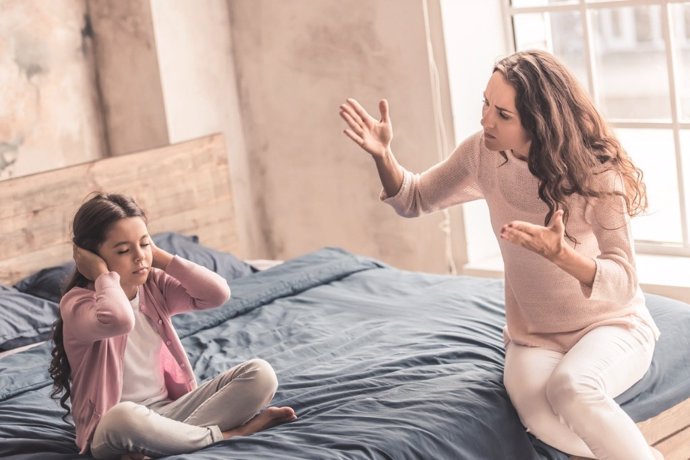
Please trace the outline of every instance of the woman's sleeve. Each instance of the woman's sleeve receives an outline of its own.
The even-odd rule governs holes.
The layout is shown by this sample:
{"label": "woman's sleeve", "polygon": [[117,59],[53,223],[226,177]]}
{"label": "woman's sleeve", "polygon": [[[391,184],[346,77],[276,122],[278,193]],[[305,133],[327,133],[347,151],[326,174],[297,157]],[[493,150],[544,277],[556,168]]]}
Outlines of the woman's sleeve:
{"label": "woman's sleeve", "polygon": [[79,341],[93,342],[107,338],[126,334],[132,330],[135,322],[134,315],[131,305],[120,285],[120,275],[115,272],[107,272],[99,276],[94,283],[94,291],[83,288],[74,288],[65,294],[61,302],[61,313],[65,322],[69,322],[71,328],[79,332]]}
{"label": "woman's sleeve", "polygon": [[448,158],[420,174],[415,174],[403,169],[403,183],[396,196],[388,197],[383,190],[380,196],[381,200],[393,207],[400,216],[407,217],[414,217],[446,208],[458,204],[484,197],[478,185],[479,156],[481,149],[481,131],[465,140]]}
{"label": "woman's sleeve", "polygon": [[[594,259],[596,266],[596,274],[591,288],[582,285],[584,294],[592,300],[601,300],[614,301],[624,305],[628,304],[636,294],[639,287],[635,263],[634,245],[625,200],[622,196],[609,194],[590,201],[587,207],[585,215],[591,226],[599,247],[600,254]],[[622,192],[623,188],[620,180],[617,176],[612,179],[614,191]]]}
{"label": "woman's sleeve", "polygon": [[174,257],[165,269],[166,276],[161,276],[159,286],[163,294],[170,315],[192,310],[213,308],[224,304],[231,296],[230,287],[225,279],[213,271],[178,256]]}

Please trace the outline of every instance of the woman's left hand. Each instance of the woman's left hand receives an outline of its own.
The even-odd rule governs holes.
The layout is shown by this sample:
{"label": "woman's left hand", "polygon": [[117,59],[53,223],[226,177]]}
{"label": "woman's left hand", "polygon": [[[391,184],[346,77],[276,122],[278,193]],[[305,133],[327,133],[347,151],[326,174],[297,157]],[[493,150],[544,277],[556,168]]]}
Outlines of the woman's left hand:
{"label": "woman's left hand", "polygon": [[541,226],[522,221],[513,221],[503,226],[500,233],[500,238],[521,246],[534,252],[541,255],[551,261],[555,261],[564,254],[567,243],[564,238],[565,232],[565,228],[563,222],[563,210],[557,210],[554,215],[548,227]]}

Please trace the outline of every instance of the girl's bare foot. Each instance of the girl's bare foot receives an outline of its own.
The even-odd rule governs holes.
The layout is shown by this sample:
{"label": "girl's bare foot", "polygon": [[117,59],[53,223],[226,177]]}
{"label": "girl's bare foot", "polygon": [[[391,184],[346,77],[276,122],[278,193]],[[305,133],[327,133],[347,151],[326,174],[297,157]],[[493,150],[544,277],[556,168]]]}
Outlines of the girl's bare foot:
{"label": "girl's bare foot", "polygon": [[126,453],[128,454],[123,454],[120,458],[120,460],[150,460],[150,457],[140,453]]}
{"label": "girl's bare foot", "polygon": [[246,423],[236,428],[223,432],[224,439],[228,439],[235,436],[247,436],[283,423],[291,422],[297,419],[295,411],[290,407],[268,407]]}

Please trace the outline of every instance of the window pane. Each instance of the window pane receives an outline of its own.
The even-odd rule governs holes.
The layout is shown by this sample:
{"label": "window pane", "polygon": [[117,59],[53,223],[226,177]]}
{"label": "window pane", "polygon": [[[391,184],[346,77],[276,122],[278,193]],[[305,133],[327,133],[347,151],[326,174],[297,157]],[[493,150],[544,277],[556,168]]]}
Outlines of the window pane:
{"label": "window pane", "polygon": [[511,0],[511,6],[516,7],[536,7],[553,5],[564,4],[570,4],[577,3],[579,0]]}
{"label": "window pane", "polygon": [[671,130],[639,129],[617,129],[616,133],[621,143],[631,157],[636,166],[643,171],[649,205],[648,209],[644,215],[640,215],[633,219],[632,223],[633,235],[636,240],[643,240],[657,242],[682,243],[682,234],[681,225],[673,134]]}
{"label": "window pane", "polygon": [[680,102],[679,113],[682,121],[686,121],[690,120],[690,3],[671,5],[671,14],[673,25],[675,48],[675,53],[677,65],[677,73],[675,81]]}
{"label": "window pane", "polygon": [[685,200],[687,225],[690,227],[690,130],[680,130],[680,137],[681,153],[683,173],[684,193]]}
{"label": "window pane", "polygon": [[670,120],[671,112],[666,59],[663,36],[661,29],[661,10],[659,6],[643,6],[592,10],[593,40],[596,69],[596,85],[598,89],[599,107],[608,118],[625,119]]}
{"label": "window pane", "polygon": [[588,89],[586,61],[584,52],[583,29],[580,12],[547,13],[518,14],[514,16],[514,26],[516,46],[517,51],[533,48],[542,49],[553,53],[569,68],[584,87]]}

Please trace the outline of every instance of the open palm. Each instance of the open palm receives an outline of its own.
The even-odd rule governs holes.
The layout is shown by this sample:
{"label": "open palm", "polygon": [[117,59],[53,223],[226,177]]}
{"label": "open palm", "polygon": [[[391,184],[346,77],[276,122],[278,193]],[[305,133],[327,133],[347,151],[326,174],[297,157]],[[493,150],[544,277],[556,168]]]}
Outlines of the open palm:
{"label": "open palm", "polygon": [[354,99],[348,98],[346,102],[340,106],[340,115],[346,122],[348,126],[344,131],[346,135],[366,151],[374,156],[383,156],[389,147],[393,137],[393,130],[389,115],[388,104],[384,98],[379,102],[380,120],[377,120],[367,113],[365,109]]}
{"label": "open palm", "polygon": [[552,218],[548,227],[537,225],[522,221],[513,221],[503,226],[501,229],[500,237],[513,243],[519,245],[536,253],[550,260],[552,260],[561,254],[566,243],[564,239],[565,229],[563,222],[563,211],[558,209]]}

